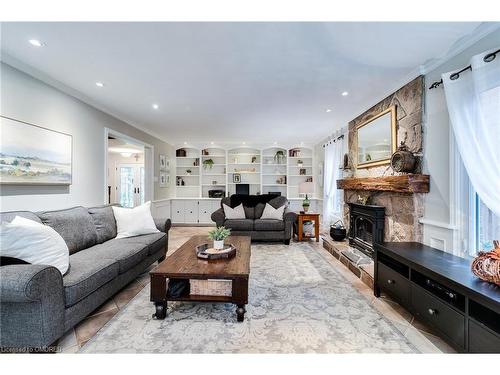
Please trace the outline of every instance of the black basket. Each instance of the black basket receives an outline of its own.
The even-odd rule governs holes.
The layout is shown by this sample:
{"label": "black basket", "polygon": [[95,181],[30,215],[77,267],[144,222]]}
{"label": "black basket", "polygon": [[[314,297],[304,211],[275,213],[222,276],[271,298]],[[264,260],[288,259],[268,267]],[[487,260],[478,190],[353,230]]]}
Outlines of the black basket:
{"label": "black basket", "polygon": [[[333,240],[338,241],[342,241],[346,238],[347,234],[347,233],[346,229],[341,220],[337,221],[337,222],[330,226],[330,235]],[[336,229],[335,225],[339,222],[341,223],[341,227]]]}

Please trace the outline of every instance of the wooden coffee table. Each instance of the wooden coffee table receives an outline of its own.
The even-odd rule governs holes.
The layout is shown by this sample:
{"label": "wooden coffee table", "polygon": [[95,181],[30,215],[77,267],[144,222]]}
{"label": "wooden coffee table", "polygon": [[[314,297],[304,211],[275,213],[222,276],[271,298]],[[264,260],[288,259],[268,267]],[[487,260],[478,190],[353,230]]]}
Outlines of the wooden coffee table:
{"label": "wooden coffee table", "polygon": [[[158,319],[165,319],[167,310],[167,301],[191,301],[232,303],[236,305],[237,320],[240,322],[244,320],[245,306],[248,302],[248,283],[250,271],[251,241],[250,236],[230,236],[224,242],[235,245],[237,252],[234,258],[210,261],[199,259],[196,255],[195,246],[210,242],[207,236],[193,236],[176,251],[159,264],[155,269],[150,272],[151,282],[151,300],[155,305],[156,312],[153,316]],[[185,295],[175,298],[167,296],[168,278],[183,279],[219,279],[232,280],[232,296],[190,295],[188,290]]]}

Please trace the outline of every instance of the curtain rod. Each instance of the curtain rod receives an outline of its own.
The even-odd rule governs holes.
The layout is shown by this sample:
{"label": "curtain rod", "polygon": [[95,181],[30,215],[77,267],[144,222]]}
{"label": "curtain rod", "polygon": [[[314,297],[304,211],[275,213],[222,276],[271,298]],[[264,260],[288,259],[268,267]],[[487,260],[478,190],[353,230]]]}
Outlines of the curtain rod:
{"label": "curtain rod", "polygon": [[336,142],[337,140],[342,139],[344,138],[344,134],[343,134],[339,136],[338,137],[327,142],[322,146],[323,148],[327,146],[326,145],[333,143],[331,142]]}
{"label": "curtain rod", "polygon": [[[472,69],[471,65],[468,66],[450,75],[450,80],[455,80],[459,78],[461,73]],[[494,60],[496,56],[500,51],[500,49],[497,50],[488,54],[484,56],[483,61],[488,63]],[[429,90],[432,89],[436,88],[443,84],[443,80],[442,79],[439,81],[437,81],[433,83],[432,84],[429,88]]]}

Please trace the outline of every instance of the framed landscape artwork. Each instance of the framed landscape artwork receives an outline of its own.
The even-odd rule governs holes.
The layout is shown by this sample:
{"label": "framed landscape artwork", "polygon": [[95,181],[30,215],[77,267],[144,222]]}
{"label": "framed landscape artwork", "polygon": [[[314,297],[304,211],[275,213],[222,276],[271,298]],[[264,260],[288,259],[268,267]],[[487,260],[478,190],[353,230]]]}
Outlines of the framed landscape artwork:
{"label": "framed landscape artwork", "polygon": [[72,136],[9,118],[0,116],[0,184],[27,185],[70,185],[72,181]]}

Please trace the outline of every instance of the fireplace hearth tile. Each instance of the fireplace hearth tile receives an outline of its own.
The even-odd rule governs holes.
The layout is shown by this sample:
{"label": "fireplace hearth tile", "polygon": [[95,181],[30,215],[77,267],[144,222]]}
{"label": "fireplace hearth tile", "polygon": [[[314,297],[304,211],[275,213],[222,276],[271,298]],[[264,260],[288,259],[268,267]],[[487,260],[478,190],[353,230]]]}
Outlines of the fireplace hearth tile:
{"label": "fireplace hearth tile", "polygon": [[366,285],[373,289],[374,263],[372,259],[359,250],[349,246],[347,241],[338,242],[333,240],[327,236],[322,236],[323,243],[323,247],[343,264]]}

